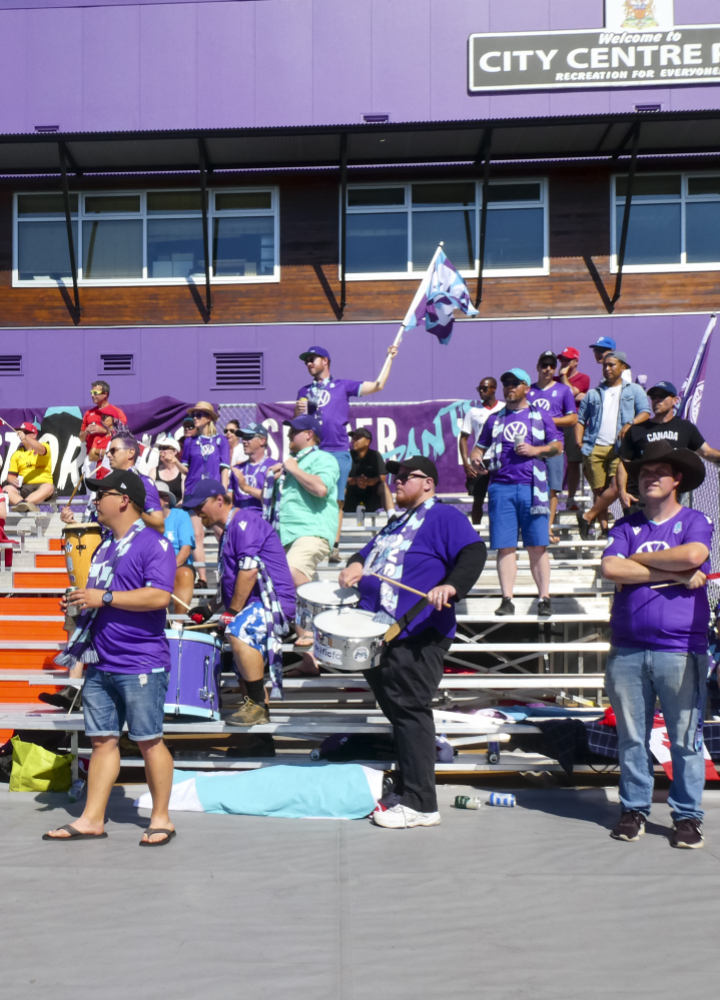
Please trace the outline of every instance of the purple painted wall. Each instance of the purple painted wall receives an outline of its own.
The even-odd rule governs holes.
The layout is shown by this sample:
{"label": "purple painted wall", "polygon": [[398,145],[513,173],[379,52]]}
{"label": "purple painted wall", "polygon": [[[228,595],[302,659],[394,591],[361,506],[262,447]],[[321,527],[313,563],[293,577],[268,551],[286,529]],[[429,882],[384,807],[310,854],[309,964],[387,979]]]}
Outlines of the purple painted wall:
{"label": "purple painted wall", "polygon": [[[306,379],[298,354],[312,344],[326,347],[332,355],[334,375],[367,380],[376,377],[398,326],[389,324],[367,325],[326,325],[152,328],[0,331],[0,353],[24,353],[26,376],[0,377],[0,407],[65,405],[88,399],[91,380],[97,377],[100,351],[133,352],[136,374],[111,378],[114,403],[134,403],[164,395],[185,399],[209,399],[216,403],[269,402],[293,399]],[[457,323],[450,346],[443,346],[423,330],[406,334],[383,398],[399,401],[474,397],[479,378],[519,365],[534,373],[538,356],[548,347],[558,352],[570,345],[581,350],[581,368],[597,384],[601,374],[587,346],[601,335],[612,335],[627,353],[635,375],[646,374],[650,384],[668,378],[679,387],[686,376],[709,318],[703,315],[662,316],[467,322]],[[265,368],[264,391],[215,390],[213,351],[263,351]],[[720,384],[720,340],[716,340],[710,352],[706,391],[698,425],[715,447],[720,447],[720,414],[709,387]]]}
{"label": "purple painted wall", "polygon": [[[468,95],[466,84],[466,43],[471,32],[603,27],[603,0],[442,0],[245,0],[241,2],[121,3],[58,5],[56,0],[16,0],[0,10],[0,63],[3,67],[3,100],[0,106],[0,133],[33,132],[37,125],[57,125],[65,131],[359,123],[368,112],[388,112],[392,121],[627,111],[648,100],[651,91],[627,89],[496,95]],[[713,85],[652,88],[652,98],[666,110],[720,107],[720,89]],[[675,19],[678,24],[718,21],[718,0],[675,0]]]}

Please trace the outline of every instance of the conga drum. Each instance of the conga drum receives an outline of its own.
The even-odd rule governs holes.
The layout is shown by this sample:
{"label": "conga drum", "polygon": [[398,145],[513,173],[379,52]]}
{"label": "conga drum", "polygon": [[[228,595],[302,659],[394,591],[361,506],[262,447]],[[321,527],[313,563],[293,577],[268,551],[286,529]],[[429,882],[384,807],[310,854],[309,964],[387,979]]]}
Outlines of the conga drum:
{"label": "conga drum", "polygon": [[63,529],[64,550],[68,575],[72,587],[82,589],[86,587],[93,555],[102,541],[102,531],[100,525],[93,522],[77,524],[73,523],[66,525]]}

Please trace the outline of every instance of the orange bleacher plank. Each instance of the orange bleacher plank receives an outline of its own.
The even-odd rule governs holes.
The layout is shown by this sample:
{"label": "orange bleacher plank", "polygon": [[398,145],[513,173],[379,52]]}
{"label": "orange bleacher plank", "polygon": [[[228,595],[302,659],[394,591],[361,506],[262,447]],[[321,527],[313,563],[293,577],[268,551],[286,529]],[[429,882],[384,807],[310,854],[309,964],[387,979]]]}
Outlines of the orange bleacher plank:
{"label": "orange bleacher plank", "polygon": [[25,641],[66,641],[67,633],[62,629],[63,621],[54,622],[32,621],[18,622],[0,620],[0,640],[6,642],[14,640]]}
{"label": "orange bleacher plank", "polygon": [[0,686],[0,695],[3,703],[24,704],[43,704],[39,698],[39,693],[55,693],[62,688],[63,684],[55,685],[30,685],[26,682],[3,682]]}
{"label": "orange bleacher plank", "polygon": [[59,596],[50,597],[0,597],[0,628],[2,628],[2,616],[42,615],[59,614]]}
{"label": "orange bleacher plank", "polygon": [[59,669],[53,661],[58,651],[48,650],[0,650],[0,678],[2,669],[26,670]]}
{"label": "orange bleacher plank", "polygon": [[16,571],[13,575],[13,584],[15,589],[29,589],[62,588],[68,587],[70,583],[67,572],[49,573],[35,573],[31,571]]}
{"label": "orange bleacher plank", "polygon": [[0,746],[2,746],[6,743],[12,738],[14,730],[0,730]]}
{"label": "orange bleacher plank", "polygon": [[37,553],[35,556],[35,564],[36,568],[57,568],[61,570],[66,568],[65,558],[64,554],[56,553]]}
{"label": "orange bleacher plank", "polygon": [[63,551],[64,544],[62,538],[50,538],[49,541],[49,550],[52,552],[56,552]]}

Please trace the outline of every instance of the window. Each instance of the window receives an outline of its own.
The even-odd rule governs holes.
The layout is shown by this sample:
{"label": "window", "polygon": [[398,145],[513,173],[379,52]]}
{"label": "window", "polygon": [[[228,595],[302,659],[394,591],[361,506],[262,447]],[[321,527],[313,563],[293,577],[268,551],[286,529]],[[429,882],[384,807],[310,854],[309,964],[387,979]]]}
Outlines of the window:
{"label": "window", "polygon": [[[482,185],[477,180],[399,184],[350,186],[347,192],[347,277],[359,279],[407,276],[421,273],[426,269],[440,241],[444,242],[445,253],[464,276],[477,274]],[[549,273],[547,242],[547,186],[544,180],[494,181],[489,186],[484,273],[516,275]]]}
{"label": "window", "polygon": [[[203,238],[201,193],[197,190],[146,191],[136,192],[91,192],[70,195],[70,206],[79,282],[86,284],[179,284],[205,281],[205,258]],[[208,194],[208,231],[213,282],[278,281],[278,191],[271,189],[212,190]],[[63,196],[49,193],[15,195],[14,284],[58,284],[72,281]]]}
{"label": "window", "polygon": [[244,353],[228,352],[227,353],[214,353],[215,367],[215,388],[263,388],[263,353],[249,352]]}
{"label": "window", "polygon": [[[675,174],[635,175],[624,266],[627,271],[698,270],[720,270],[720,174]],[[614,205],[612,224],[613,253],[612,269],[617,271],[617,256],[621,235],[627,185],[627,176],[617,176],[612,179],[612,197]]]}
{"label": "window", "polygon": [[134,354],[101,354],[98,372],[101,375],[107,374],[114,375],[134,373]]}

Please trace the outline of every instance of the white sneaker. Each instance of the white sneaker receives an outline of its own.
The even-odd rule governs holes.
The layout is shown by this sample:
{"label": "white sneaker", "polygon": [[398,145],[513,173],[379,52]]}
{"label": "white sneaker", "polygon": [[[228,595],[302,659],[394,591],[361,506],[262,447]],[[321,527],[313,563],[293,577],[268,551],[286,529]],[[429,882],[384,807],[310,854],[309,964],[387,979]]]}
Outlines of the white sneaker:
{"label": "white sneaker", "polygon": [[372,819],[375,824],[382,827],[394,829],[409,828],[419,826],[429,827],[438,825],[442,822],[439,812],[423,813],[400,804],[385,809],[378,807],[372,814]]}

